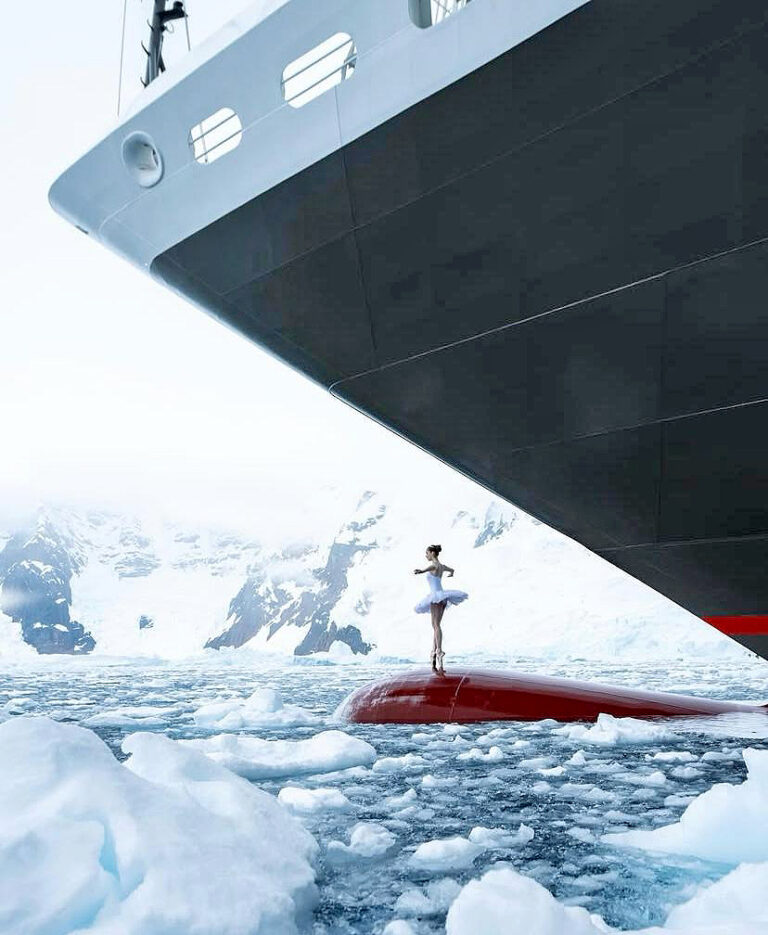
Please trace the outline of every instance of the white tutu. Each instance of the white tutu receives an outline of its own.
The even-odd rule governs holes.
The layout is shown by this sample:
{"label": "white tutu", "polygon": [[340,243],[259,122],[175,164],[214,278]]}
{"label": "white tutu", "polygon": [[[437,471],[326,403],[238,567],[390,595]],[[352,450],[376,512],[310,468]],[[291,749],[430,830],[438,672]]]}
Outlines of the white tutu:
{"label": "white tutu", "polygon": [[427,579],[430,589],[430,593],[420,601],[417,604],[414,609],[416,613],[426,613],[430,612],[432,604],[445,602],[452,605],[461,603],[469,597],[468,593],[458,590],[443,590],[441,579],[427,572]]}

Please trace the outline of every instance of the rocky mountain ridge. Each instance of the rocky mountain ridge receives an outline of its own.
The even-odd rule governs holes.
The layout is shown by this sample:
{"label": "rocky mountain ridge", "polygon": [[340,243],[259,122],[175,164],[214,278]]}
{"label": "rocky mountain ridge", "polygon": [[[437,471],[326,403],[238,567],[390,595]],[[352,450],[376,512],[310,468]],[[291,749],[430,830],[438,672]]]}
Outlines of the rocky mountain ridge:
{"label": "rocky mountain ridge", "polygon": [[458,510],[447,495],[400,492],[396,498],[366,491],[352,509],[343,496],[330,504],[330,516],[341,520],[334,535],[325,526],[281,542],[278,530],[260,539],[258,520],[251,535],[94,510],[43,507],[20,528],[6,528],[0,539],[0,653],[23,652],[178,657],[209,651],[250,651],[302,656],[322,654],[352,658],[373,654],[425,658],[430,640],[428,621],[411,610],[425,587],[412,573],[428,541],[442,541],[448,561],[457,568],[456,586],[470,592],[470,601],[446,615],[446,639],[452,652],[535,655],[608,655],[613,652],[717,655],[740,650],[699,621],[571,541],[479,489]]}

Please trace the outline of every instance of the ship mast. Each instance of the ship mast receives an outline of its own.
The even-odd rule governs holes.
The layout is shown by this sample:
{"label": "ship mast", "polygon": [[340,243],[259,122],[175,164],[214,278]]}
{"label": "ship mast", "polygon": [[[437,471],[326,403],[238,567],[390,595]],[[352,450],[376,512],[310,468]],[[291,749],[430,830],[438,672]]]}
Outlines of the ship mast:
{"label": "ship mast", "polygon": [[172,21],[187,18],[183,0],[174,0],[172,7],[167,9],[168,0],[154,0],[153,13],[150,24],[150,31],[149,48],[145,50],[147,57],[145,77],[143,83],[145,87],[157,78],[165,69],[162,53],[164,34],[167,29],[167,24]]}

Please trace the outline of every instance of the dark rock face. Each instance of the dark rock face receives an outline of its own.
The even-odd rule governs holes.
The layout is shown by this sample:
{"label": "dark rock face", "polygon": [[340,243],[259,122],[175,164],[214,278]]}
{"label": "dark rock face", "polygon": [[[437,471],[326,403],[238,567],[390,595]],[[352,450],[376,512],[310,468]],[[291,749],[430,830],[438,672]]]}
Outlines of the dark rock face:
{"label": "dark rock face", "polygon": [[94,650],[95,641],[79,622],[70,619],[71,577],[80,568],[78,550],[49,523],[42,519],[32,532],[17,533],[7,543],[0,555],[0,576],[3,580],[0,596],[0,610],[21,626],[23,639],[43,654],[83,654]]}
{"label": "dark rock face", "polygon": [[[357,555],[377,546],[369,539],[361,540],[361,533],[367,533],[385,516],[385,507],[371,502],[375,494],[368,492],[360,499],[355,516],[341,529],[330,549],[325,565],[312,571],[312,580],[305,585],[298,595],[275,583],[262,571],[252,574],[230,604],[228,619],[232,621],[227,629],[206,644],[206,648],[240,647],[264,628],[269,626],[268,639],[287,625],[308,630],[294,652],[298,656],[327,651],[335,640],[345,642],[355,653],[368,654],[372,646],[363,640],[360,630],[352,625],[340,626],[331,620],[335,608],[348,586],[348,571]],[[282,560],[298,557],[294,552],[281,555]]]}

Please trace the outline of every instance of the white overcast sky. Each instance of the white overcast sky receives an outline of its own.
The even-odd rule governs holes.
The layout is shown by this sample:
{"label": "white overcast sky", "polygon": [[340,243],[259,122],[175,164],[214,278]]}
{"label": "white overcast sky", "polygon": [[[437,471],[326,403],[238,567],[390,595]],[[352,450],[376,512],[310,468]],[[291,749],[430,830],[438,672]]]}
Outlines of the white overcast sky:
{"label": "white overcast sky", "polygon": [[[366,487],[396,491],[402,482],[423,488],[426,498],[434,485],[455,486],[458,498],[469,483],[435,460],[336,401],[325,392],[175,296],[62,221],[47,205],[47,191],[54,178],[108,130],[115,119],[123,0],[47,1],[40,5],[10,3],[3,21],[7,41],[0,62],[3,143],[0,181],[2,200],[2,327],[0,349],[0,493],[5,512],[43,500],[147,506],[202,519],[247,519],[254,511],[301,512],[317,491],[335,483],[349,489],[351,496]],[[150,7],[150,0],[127,0],[129,29],[125,65],[124,102],[136,94],[141,63],[137,43]],[[247,4],[242,0],[188,0],[193,45]]]}

